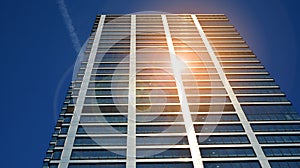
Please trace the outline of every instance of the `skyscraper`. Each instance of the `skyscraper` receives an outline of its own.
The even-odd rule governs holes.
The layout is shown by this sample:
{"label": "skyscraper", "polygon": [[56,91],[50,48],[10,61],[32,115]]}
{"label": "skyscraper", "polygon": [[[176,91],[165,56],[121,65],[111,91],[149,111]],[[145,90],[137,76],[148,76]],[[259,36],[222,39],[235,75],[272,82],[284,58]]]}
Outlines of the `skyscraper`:
{"label": "skyscraper", "polygon": [[300,167],[300,117],[277,85],[224,14],[138,14],[136,15],[98,15],[96,19],[89,39],[79,60],[79,64],[62,109],[44,161],[44,167],[75,168],[114,167],[195,167],[199,168],[206,167],[265,167]]}

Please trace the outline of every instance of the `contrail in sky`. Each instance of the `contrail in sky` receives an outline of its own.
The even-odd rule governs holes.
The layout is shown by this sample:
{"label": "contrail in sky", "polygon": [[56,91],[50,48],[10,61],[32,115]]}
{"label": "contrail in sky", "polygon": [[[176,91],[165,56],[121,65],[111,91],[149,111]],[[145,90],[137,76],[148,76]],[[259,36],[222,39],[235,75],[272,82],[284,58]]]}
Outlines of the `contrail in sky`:
{"label": "contrail in sky", "polygon": [[71,19],[66,6],[64,0],[58,0],[58,3],[60,11],[64,19],[65,24],[69,32],[70,37],[73,44],[73,46],[76,52],[79,53],[81,48],[80,42],[77,35],[75,31],[75,29],[72,22],[72,19]]}

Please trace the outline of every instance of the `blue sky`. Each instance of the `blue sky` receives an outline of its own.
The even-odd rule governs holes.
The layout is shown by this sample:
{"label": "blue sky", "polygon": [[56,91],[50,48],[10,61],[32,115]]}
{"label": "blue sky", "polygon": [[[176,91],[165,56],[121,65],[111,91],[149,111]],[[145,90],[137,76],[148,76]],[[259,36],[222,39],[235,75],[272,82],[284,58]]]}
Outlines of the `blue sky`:
{"label": "blue sky", "polygon": [[[32,168],[41,166],[55,123],[58,110],[62,103],[72,74],[71,69],[76,59],[76,54],[62,15],[56,0],[38,0],[16,1],[2,1],[0,13],[1,50],[2,49],[0,70],[1,74],[1,129],[1,167],[25,167]],[[296,109],[300,112],[300,91],[299,87],[300,83],[299,74],[300,60],[299,56],[300,32],[299,12],[297,1],[289,0],[278,0],[268,1],[254,0],[250,1],[232,0],[130,0],[94,0],[78,1],[64,0],[81,44],[87,39],[89,34],[96,14],[118,13],[123,14],[144,11],[160,11],[172,13],[222,13],[226,14],[276,81],[284,92],[288,95],[288,99],[292,101]]]}

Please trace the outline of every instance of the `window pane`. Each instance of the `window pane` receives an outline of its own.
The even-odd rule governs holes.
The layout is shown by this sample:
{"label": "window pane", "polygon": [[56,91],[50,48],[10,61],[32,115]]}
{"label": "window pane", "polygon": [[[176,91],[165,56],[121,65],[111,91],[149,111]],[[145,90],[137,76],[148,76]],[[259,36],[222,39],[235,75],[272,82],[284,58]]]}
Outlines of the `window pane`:
{"label": "window pane", "polygon": [[210,158],[227,157],[254,157],[256,156],[252,148],[213,148],[211,149],[200,149],[202,157],[206,158]]}
{"label": "window pane", "polygon": [[121,150],[112,149],[110,150],[102,149],[98,149],[100,150],[73,150],[71,155],[71,159],[74,160],[81,160],[98,159],[122,159],[126,158],[126,152],[127,151],[119,149]]}

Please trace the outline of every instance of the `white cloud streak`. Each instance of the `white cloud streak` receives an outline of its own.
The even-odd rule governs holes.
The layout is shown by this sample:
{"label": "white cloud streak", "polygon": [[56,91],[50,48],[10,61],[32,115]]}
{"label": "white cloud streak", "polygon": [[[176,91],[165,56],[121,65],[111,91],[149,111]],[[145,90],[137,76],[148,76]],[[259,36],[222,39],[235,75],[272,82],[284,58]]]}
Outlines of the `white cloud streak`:
{"label": "white cloud streak", "polygon": [[69,32],[70,37],[74,48],[77,53],[79,53],[81,48],[80,42],[77,35],[75,31],[75,29],[73,25],[72,20],[69,14],[66,6],[64,0],[58,0],[58,2],[59,8],[64,20],[66,27]]}

